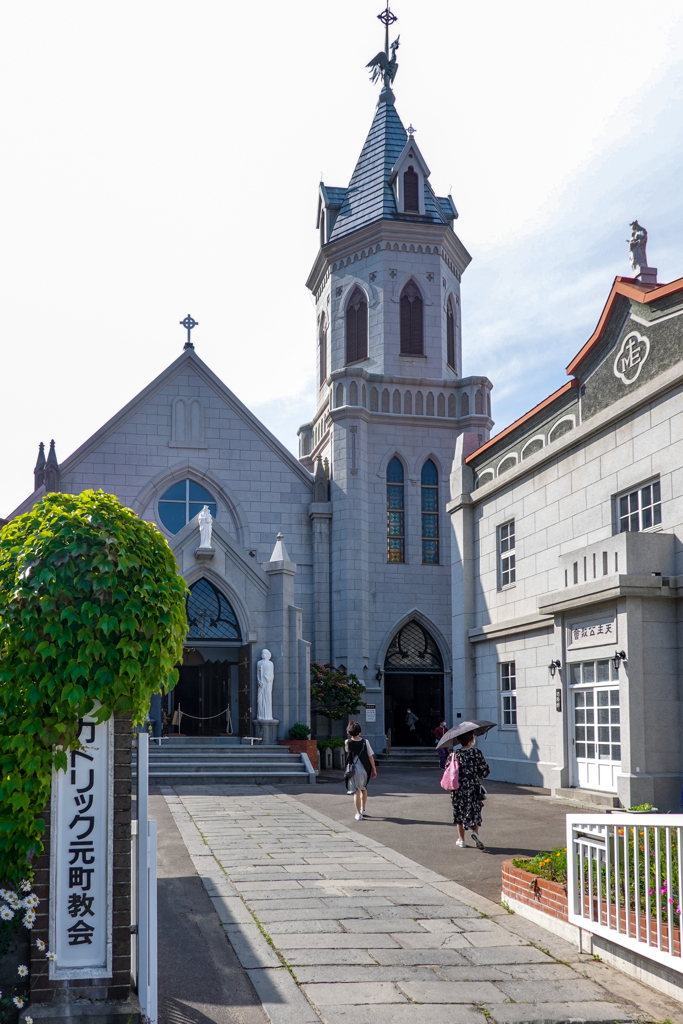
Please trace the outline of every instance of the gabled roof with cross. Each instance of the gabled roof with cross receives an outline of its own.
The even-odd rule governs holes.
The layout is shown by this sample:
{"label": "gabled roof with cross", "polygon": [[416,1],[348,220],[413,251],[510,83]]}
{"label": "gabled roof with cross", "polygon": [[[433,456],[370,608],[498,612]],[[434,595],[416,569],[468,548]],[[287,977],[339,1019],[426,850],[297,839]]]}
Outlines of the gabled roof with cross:
{"label": "gabled roof with cross", "polygon": [[329,194],[331,207],[341,200],[329,242],[334,242],[376,221],[389,220],[450,225],[458,214],[450,197],[438,198],[425,177],[424,184],[424,215],[403,215],[399,213],[394,189],[391,184],[392,171],[408,143],[408,135],[396,110],[391,92],[386,89],[382,94],[369,132],[347,189],[333,188],[321,184],[321,195]]}

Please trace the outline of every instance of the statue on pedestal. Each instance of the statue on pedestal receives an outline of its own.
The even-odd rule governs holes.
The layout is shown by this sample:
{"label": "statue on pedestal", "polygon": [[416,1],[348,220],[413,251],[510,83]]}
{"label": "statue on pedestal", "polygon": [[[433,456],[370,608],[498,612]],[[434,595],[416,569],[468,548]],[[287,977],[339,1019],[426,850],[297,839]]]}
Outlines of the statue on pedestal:
{"label": "statue on pedestal", "polygon": [[635,276],[641,275],[642,271],[648,268],[646,251],[647,241],[647,231],[636,220],[630,224],[631,230],[631,237],[628,241],[629,247],[630,263]]}
{"label": "statue on pedestal", "polygon": [[257,705],[257,721],[273,721],[272,704],[272,694],[274,679],[274,666],[271,659],[271,652],[264,648],[261,653],[262,657],[257,664],[257,680],[258,684]]}
{"label": "statue on pedestal", "polygon": [[213,519],[207,505],[204,505],[197,518],[200,530],[200,549],[211,549],[212,531],[212,525]]}

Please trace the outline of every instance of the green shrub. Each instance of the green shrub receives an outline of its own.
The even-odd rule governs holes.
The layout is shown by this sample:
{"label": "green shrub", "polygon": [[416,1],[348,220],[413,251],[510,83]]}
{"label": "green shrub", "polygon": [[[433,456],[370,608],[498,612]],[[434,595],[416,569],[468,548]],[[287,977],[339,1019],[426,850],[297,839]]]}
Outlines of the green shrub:
{"label": "green shrub", "polygon": [[311,731],[310,727],[300,723],[295,723],[289,730],[289,738],[293,740],[306,740],[309,738]]}
{"label": "green shrub", "polygon": [[318,749],[322,751],[325,747],[336,748],[344,746],[345,740],[342,736],[335,738],[316,740]]}
{"label": "green shrub", "polygon": [[134,722],[143,722],[153,693],[174,687],[187,627],[184,600],[186,588],[169,545],[156,527],[143,521],[111,495],[87,490],[80,495],[49,494],[27,513],[7,524],[0,535],[0,878],[15,885],[30,872],[31,859],[42,850],[43,821],[38,817],[49,801],[52,768],[67,770],[66,749],[78,747],[78,719],[95,710],[96,721],[105,722],[114,712],[131,713]]}
{"label": "green shrub", "polygon": [[350,715],[356,715],[365,704],[362,698],[365,688],[357,676],[333,665],[311,662],[311,709],[313,715],[319,715],[335,720],[341,720]]}

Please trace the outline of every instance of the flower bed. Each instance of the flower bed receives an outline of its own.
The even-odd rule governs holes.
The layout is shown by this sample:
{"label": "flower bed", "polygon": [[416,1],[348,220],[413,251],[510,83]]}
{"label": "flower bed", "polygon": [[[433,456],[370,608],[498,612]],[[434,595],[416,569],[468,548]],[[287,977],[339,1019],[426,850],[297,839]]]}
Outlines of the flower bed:
{"label": "flower bed", "polygon": [[513,860],[505,860],[501,866],[503,899],[509,898],[537,909],[562,921],[568,922],[568,904],[566,887],[561,883],[516,866]]}
{"label": "flower bed", "polygon": [[280,739],[277,744],[288,746],[289,753],[306,753],[314,769],[316,768],[317,760],[317,752],[318,748],[315,740],[308,739],[304,740]]}

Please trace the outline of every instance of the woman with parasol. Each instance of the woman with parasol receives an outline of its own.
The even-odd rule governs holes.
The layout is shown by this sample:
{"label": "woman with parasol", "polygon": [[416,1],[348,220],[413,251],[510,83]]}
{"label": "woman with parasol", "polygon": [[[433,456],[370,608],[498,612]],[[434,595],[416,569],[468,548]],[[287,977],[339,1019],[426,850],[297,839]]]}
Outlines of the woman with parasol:
{"label": "woman with parasol", "polygon": [[496,723],[477,721],[468,721],[459,725],[444,735],[437,747],[460,745],[460,750],[451,754],[458,760],[458,789],[451,792],[453,811],[453,820],[458,830],[457,847],[466,847],[465,834],[466,830],[470,832],[471,837],[478,849],[483,850],[485,846],[478,834],[482,821],[482,808],[486,793],[479,779],[488,777],[490,769],[481,752],[475,745],[476,735],[485,735]]}

